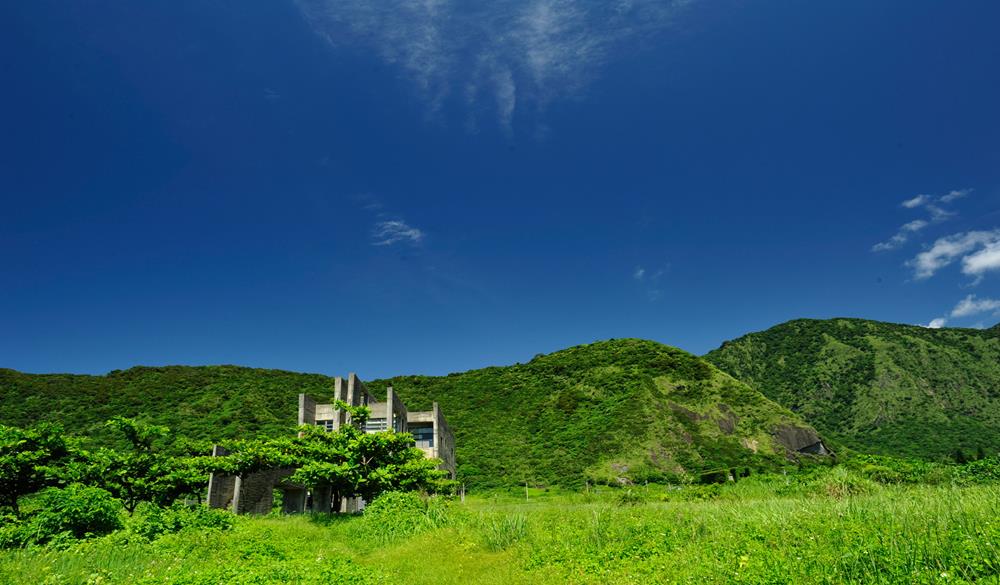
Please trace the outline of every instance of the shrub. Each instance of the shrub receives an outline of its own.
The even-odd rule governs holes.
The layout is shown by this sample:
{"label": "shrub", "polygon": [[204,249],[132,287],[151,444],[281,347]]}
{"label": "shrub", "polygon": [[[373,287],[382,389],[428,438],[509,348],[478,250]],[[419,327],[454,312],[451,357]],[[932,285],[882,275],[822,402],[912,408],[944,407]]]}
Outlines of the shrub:
{"label": "shrub", "polygon": [[615,500],[617,505],[622,506],[636,506],[645,503],[646,499],[644,495],[635,489],[630,488],[626,488],[617,493]]}
{"label": "shrub", "polygon": [[1000,457],[992,457],[971,462],[958,468],[956,475],[959,480],[968,483],[984,483],[1000,481]]}
{"label": "shrub", "polygon": [[189,506],[178,503],[166,508],[143,502],[137,509],[134,515],[128,520],[127,525],[129,532],[145,540],[152,540],[164,534],[179,532],[185,530],[213,530],[220,531],[227,530],[232,527],[235,517],[227,511],[209,508],[205,506]]}
{"label": "shrub", "polygon": [[11,514],[0,514],[0,549],[15,548],[22,546],[23,531],[21,522],[18,517]]}
{"label": "shrub", "polygon": [[427,513],[427,505],[422,497],[414,492],[385,492],[364,508],[362,528],[366,534],[376,542],[384,544],[416,533],[428,528],[433,525]]}
{"label": "shrub", "polygon": [[872,481],[856,473],[842,467],[836,467],[828,474],[814,481],[813,487],[823,494],[835,498],[841,498],[869,493],[877,489],[878,485]]}
{"label": "shrub", "polygon": [[76,484],[72,484],[64,488],[49,488],[40,492],[36,500],[37,508],[20,527],[22,545],[27,544],[61,543],[71,539],[82,539],[111,533],[121,527],[122,503],[103,489]]}

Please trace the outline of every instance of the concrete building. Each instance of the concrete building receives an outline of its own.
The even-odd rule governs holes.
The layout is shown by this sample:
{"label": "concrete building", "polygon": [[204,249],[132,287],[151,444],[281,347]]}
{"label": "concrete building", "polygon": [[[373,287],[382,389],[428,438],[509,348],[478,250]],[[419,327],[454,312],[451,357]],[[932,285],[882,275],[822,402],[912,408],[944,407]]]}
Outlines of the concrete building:
{"label": "concrete building", "polygon": [[[366,432],[373,433],[388,430],[413,433],[416,444],[429,458],[441,459],[439,468],[448,472],[453,479],[456,472],[454,436],[438,404],[434,402],[431,410],[410,412],[391,386],[387,389],[385,402],[380,402],[370,394],[364,383],[352,372],[346,380],[341,377],[335,377],[333,399],[328,403],[320,403],[306,394],[299,394],[298,425],[319,425],[332,432],[351,422],[350,413],[335,407],[334,402],[339,400],[351,405],[369,407],[371,414],[364,427]],[[329,490],[311,492],[303,486],[291,483],[287,479],[294,471],[293,467],[267,470],[242,477],[213,474],[210,479],[207,499],[210,507],[231,509],[235,513],[265,514],[272,510],[274,489],[282,491],[282,508],[285,513],[300,513],[308,510],[324,513],[334,511],[353,512],[363,508],[364,502],[355,497],[335,502]],[[212,456],[226,455],[225,451],[217,445]]]}

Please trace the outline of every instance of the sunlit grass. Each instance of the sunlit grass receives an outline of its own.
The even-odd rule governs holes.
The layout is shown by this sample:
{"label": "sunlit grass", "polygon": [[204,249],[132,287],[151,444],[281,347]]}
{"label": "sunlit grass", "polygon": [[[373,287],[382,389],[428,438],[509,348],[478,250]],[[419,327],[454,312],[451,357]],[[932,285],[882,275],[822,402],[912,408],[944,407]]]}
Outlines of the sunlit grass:
{"label": "sunlit grass", "polygon": [[472,498],[454,506],[418,532],[380,546],[371,544],[365,518],[329,519],[303,517],[243,518],[228,532],[182,532],[148,543],[130,543],[114,535],[63,550],[35,549],[0,554],[0,583],[384,583],[601,583],[1000,583],[1000,490],[997,486],[878,488],[866,493],[831,496],[770,497],[750,484],[725,498],[708,501],[657,501],[631,506],[616,506],[613,494],[553,494],[525,500],[501,495]]}

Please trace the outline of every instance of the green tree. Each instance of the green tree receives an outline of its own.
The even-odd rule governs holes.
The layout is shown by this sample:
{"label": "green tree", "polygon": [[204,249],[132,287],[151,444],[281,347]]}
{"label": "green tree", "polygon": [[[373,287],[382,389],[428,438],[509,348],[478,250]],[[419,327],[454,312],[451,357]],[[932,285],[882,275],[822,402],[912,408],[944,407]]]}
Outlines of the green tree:
{"label": "green tree", "polygon": [[131,514],[140,502],[149,502],[162,506],[168,506],[181,496],[193,493],[207,484],[206,457],[174,456],[160,447],[159,443],[168,436],[170,430],[165,427],[145,424],[129,418],[115,417],[105,424],[123,435],[126,441],[125,449],[101,449],[89,455],[84,478],[79,478],[88,484],[101,487],[121,500],[126,510]]}
{"label": "green tree", "polygon": [[370,413],[366,407],[355,407],[338,401],[336,406],[349,412],[353,424],[344,425],[333,433],[316,426],[306,425],[299,427],[299,437],[273,440],[248,440],[225,444],[230,454],[215,459],[213,471],[242,476],[246,474],[277,467],[296,467],[289,480],[316,490],[329,488],[334,499],[360,496],[370,501],[381,492],[399,490],[443,491],[450,485],[445,472],[437,469],[438,460],[428,459],[416,448],[411,434],[388,431],[370,434],[361,430]]}
{"label": "green tree", "polygon": [[0,506],[9,507],[15,515],[19,515],[18,499],[22,496],[33,493],[45,487],[56,484],[59,473],[57,466],[70,455],[70,449],[67,445],[60,427],[52,424],[42,423],[32,428],[24,429],[0,425]]}
{"label": "green tree", "polygon": [[303,433],[296,445],[300,452],[299,467],[289,479],[312,488],[331,488],[335,499],[359,496],[369,501],[385,491],[407,491],[416,490],[439,491],[444,485],[444,472],[436,468],[440,461],[426,458],[421,450],[414,447],[414,440],[410,434],[388,431],[370,434],[349,425],[331,434],[317,427],[302,428]]}

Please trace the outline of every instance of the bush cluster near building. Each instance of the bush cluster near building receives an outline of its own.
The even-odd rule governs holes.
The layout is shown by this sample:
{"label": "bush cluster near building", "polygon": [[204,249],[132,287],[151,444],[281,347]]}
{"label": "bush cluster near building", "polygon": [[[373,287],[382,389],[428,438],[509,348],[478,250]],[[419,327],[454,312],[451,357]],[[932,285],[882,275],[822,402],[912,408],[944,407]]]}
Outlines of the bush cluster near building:
{"label": "bush cluster near building", "polygon": [[[374,498],[385,491],[406,490],[429,492],[449,490],[452,482],[437,467],[437,460],[426,459],[409,434],[392,432],[366,433],[351,424],[331,433],[314,427],[302,428],[299,435],[279,439],[257,438],[228,443],[228,456],[208,457],[209,446],[196,444],[171,435],[165,427],[144,424],[129,418],[115,417],[106,424],[118,432],[121,446],[86,450],[56,426],[44,423],[28,429],[0,426],[0,549],[45,545],[62,546],[74,541],[103,536],[122,530],[144,539],[189,528],[226,528],[231,523],[226,513],[206,508],[201,501],[211,473],[244,474],[274,467],[293,468],[291,479],[310,489],[327,488],[346,497]],[[366,409],[350,407],[356,420],[363,423]]]}

